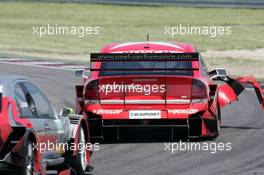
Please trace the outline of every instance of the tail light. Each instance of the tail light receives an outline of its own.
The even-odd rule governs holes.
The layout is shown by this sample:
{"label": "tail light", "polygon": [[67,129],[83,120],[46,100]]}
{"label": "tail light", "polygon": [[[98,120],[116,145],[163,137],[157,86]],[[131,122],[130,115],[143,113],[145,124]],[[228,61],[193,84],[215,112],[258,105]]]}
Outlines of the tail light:
{"label": "tail light", "polygon": [[96,80],[92,80],[94,81],[89,82],[85,88],[85,95],[84,93],[85,104],[92,104],[99,103],[100,98],[99,89],[99,82]]}
{"label": "tail light", "polygon": [[0,85],[0,114],[2,110],[2,99],[3,87],[4,86]]}
{"label": "tail light", "polygon": [[202,81],[195,79],[193,79],[192,84],[192,103],[193,103],[207,102],[208,95],[207,91],[207,87],[206,86]]}

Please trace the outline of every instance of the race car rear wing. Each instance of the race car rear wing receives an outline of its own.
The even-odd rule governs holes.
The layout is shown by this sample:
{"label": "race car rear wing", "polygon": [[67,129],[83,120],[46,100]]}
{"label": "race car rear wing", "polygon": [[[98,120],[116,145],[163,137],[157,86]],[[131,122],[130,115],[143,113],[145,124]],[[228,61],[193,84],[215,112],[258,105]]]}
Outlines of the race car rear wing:
{"label": "race car rear wing", "polygon": [[91,62],[98,61],[176,61],[174,60],[183,61],[188,61],[198,60],[199,56],[199,53],[195,52],[196,53],[91,53]]}
{"label": "race car rear wing", "polygon": [[[89,68],[83,69],[84,68],[79,69],[75,69],[75,77],[79,77],[88,78],[91,72],[94,71],[150,71],[148,70],[157,71],[169,71],[190,71],[199,70],[199,67],[192,67],[178,68],[180,67],[168,68],[167,66],[167,62],[172,61],[195,61],[199,62],[199,53],[195,52],[196,53],[91,53],[90,58],[90,64]],[[136,68],[130,69],[123,66],[119,68],[95,68],[91,65],[96,62],[123,62],[123,65],[125,65],[125,62],[129,62],[131,61],[142,61],[161,62],[165,62],[165,67],[160,68]]]}
{"label": "race car rear wing", "polygon": [[[178,70],[176,71],[183,70],[196,70],[200,69],[198,67],[190,68],[167,68],[166,66],[166,62],[171,61],[198,61],[199,59],[199,53],[91,53],[90,60],[90,71],[98,71],[103,70],[112,71],[110,70],[117,71],[136,71],[141,70],[139,71],[158,70],[156,71],[163,70]],[[92,65],[93,62],[116,62],[120,62],[139,61],[146,61],[161,62],[165,62],[165,67],[163,68],[136,68],[130,69],[123,67],[125,68],[110,68],[106,69],[100,68],[93,68]]]}

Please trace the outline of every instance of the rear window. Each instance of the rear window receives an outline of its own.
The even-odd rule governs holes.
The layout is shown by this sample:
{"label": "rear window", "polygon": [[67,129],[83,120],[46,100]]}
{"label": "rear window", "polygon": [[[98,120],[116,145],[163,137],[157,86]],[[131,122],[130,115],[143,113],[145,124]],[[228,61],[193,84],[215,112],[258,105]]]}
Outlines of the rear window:
{"label": "rear window", "polygon": [[[160,62],[156,61],[129,61],[125,62],[117,61],[110,61],[108,62],[102,62],[101,67],[101,69],[106,69],[100,71],[100,76],[112,76],[133,75],[167,75],[188,76],[192,76],[193,74],[193,70],[166,70],[165,72],[165,68],[168,69],[192,69],[192,62],[190,61],[171,61],[163,62],[165,61]],[[129,69],[127,70],[114,70],[116,69]],[[150,70],[152,69],[162,69],[160,70]],[[148,69],[146,70],[139,70],[141,69]]]}

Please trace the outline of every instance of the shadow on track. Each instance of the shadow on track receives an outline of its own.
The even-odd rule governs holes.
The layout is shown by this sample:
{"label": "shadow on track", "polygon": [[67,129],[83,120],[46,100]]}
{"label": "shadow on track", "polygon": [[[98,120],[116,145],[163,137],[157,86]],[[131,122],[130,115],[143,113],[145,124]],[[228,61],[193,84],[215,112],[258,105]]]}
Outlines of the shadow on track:
{"label": "shadow on track", "polygon": [[107,132],[104,136],[105,139],[100,142],[102,144],[106,144],[127,143],[154,143],[175,142],[179,142],[180,140],[184,142],[191,141],[196,141],[198,142],[203,141],[207,141],[214,140],[211,138],[202,138],[188,139],[187,137],[187,133],[185,132],[181,132],[173,133],[173,138],[171,128],[122,128],[119,133],[119,139],[117,139],[117,133],[115,132]]}
{"label": "shadow on track", "polygon": [[240,126],[233,126],[223,125],[225,126],[221,126],[221,128],[226,129],[233,129],[246,130],[255,129],[259,130],[264,129],[264,128],[260,127],[254,127]]}

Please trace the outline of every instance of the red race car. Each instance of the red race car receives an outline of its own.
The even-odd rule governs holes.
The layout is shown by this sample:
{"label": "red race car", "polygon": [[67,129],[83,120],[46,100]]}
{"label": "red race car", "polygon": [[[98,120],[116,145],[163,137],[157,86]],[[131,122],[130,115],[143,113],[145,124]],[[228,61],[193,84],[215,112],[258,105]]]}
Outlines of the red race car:
{"label": "red race car", "polygon": [[[87,119],[79,115],[70,115],[70,108],[64,108],[59,115],[57,115],[48,99],[40,89],[28,79],[24,77],[13,75],[0,76],[0,157],[0,174],[6,174],[33,175],[38,174],[45,175],[47,169],[56,170],[62,174],[68,174],[72,171],[83,175],[87,168],[90,169],[90,151],[84,147],[77,147],[77,144],[87,144],[89,140]],[[72,144],[77,149],[71,149]]]}
{"label": "red race car", "polygon": [[[84,84],[76,86],[77,102],[76,112],[79,114],[86,116],[89,121],[90,133],[91,138],[103,138],[108,129],[114,129],[118,140],[121,129],[127,127],[136,129],[140,127],[164,127],[169,128],[172,138],[177,137],[179,133],[183,133],[188,138],[217,137],[219,133],[221,121],[221,108],[237,99],[239,95],[244,89],[242,83],[249,83],[253,85],[256,91],[258,99],[264,110],[262,91],[260,86],[252,76],[245,77],[241,77],[234,79],[227,76],[225,69],[217,69],[209,72],[202,57],[191,44],[179,43],[153,42],[134,42],[136,43],[112,44],[108,45],[101,49],[101,53],[91,54],[91,66],[89,70],[76,70],[75,75],[84,77]],[[219,84],[219,81],[225,83]]]}

